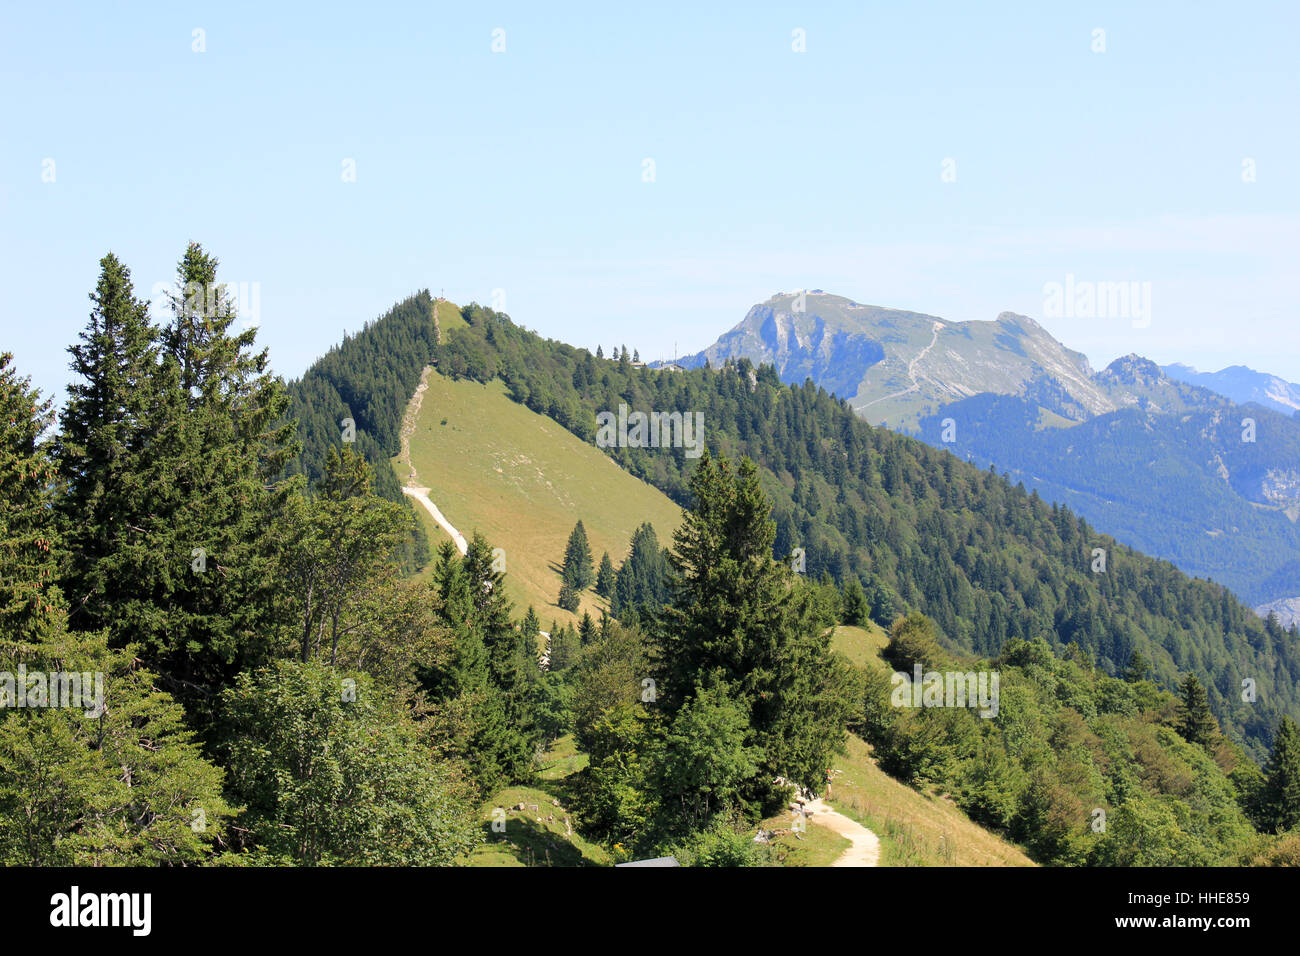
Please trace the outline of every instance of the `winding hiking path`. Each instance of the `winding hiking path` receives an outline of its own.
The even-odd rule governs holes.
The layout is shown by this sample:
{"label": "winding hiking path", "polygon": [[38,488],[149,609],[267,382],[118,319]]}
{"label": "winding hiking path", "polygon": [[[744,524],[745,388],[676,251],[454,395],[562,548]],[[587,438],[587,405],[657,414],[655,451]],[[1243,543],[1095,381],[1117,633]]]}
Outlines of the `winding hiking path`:
{"label": "winding hiking path", "polygon": [[414,432],[425,393],[428,387],[428,377],[432,367],[426,365],[421,372],[420,381],[407,407],[400,432],[401,448],[399,458],[409,469],[406,486],[402,488],[403,493],[419,501],[437,523],[451,538],[462,556],[467,555],[468,543],[463,534],[452,525],[428,496],[429,488],[416,486],[417,474],[410,452],[410,440]]}
{"label": "winding hiking path", "polygon": [[422,504],[436,522],[453,540],[461,556],[467,555],[468,545],[466,538],[449,522],[438,508],[428,497],[429,488],[408,486],[402,488],[403,493],[414,498]]}
{"label": "winding hiking path", "polygon": [[821,798],[807,803],[805,809],[810,823],[825,827],[849,840],[853,844],[832,863],[831,867],[875,867],[879,864],[880,848],[879,839],[873,832],[835,810]]}
{"label": "winding hiking path", "polygon": [[864,409],[872,405],[919,390],[919,384],[916,379],[916,366],[936,344],[938,334],[944,327],[944,323],[935,321],[933,325],[932,341],[926,346],[909,362],[907,370],[908,378],[911,383],[909,387],[873,400],[857,408]]}

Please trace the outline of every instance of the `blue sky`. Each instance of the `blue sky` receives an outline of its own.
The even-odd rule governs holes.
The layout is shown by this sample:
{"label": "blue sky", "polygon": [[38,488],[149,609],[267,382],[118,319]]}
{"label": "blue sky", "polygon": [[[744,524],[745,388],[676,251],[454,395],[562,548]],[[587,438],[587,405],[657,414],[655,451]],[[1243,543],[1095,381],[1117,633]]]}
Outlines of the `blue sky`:
{"label": "blue sky", "polygon": [[[1296,3],[1166,3],[882,4],[588,5],[546,4],[225,4],[7,4],[0,16],[0,317],[3,348],[47,391],[67,381],[65,349],[85,323],[99,258],[111,248],[131,267],[142,295],[168,280],[189,239],[219,255],[226,282],[257,284],[258,322],[276,369],[291,378],[349,331],[422,286],[462,303],[503,293],[505,310],[526,327],[584,346],[626,344],[653,358],[700,350],[774,292],[819,287],[864,302],[963,319],[991,319],[1004,309],[1030,314],[1099,366],[1127,352],[1214,369],[1237,361],[1300,381],[1300,141]],[[1045,283],[1075,281],[1151,283],[1151,321],[1044,317]],[[343,182],[343,160],[355,160],[356,182]],[[1242,182],[1245,159],[1255,162],[1256,182]],[[492,52],[495,29],[504,30],[505,52]],[[1105,52],[1094,52],[1094,29],[1105,30]],[[956,181],[943,181],[944,160],[955,161]],[[794,30],[804,30],[805,52],[794,52]]]}

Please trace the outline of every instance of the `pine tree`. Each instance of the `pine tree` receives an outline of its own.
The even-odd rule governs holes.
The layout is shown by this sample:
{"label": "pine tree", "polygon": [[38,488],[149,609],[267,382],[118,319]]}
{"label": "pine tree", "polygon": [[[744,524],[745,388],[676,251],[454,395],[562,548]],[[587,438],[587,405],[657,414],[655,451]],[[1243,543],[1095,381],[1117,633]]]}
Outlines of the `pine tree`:
{"label": "pine tree", "polygon": [[667,552],[660,547],[658,539],[651,524],[646,521],[633,533],[628,556],[618,570],[611,598],[611,614],[620,619],[630,621],[642,614],[652,616],[668,601],[670,568]]}
{"label": "pine tree", "polygon": [[563,581],[575,591],[580,592],[589,587],[594,580],[592,555],[585,529],[580,519],[576,524],[567,542],[561,575]]}
{"label": "pine tree", "polygon": [[1277,731],[1271,756],[1265,770],[1266,781],[1262,792],[1263,808],[1262,818],[1278,833],[1300,826],[1300,730],[1291,718],[1283,716]]}
{"label": "pine tree", "polygon": [[531,635],[513,625],[501,573],[493,570],[493,552],[487,541],[476,532],[463,559],[449,541],[443,543],[433,575],[434,587],[441,603],[440,614],[455,636],[455,649],[449,666],[426,668],[421,677],[432,698],[443,703],[457,701],[468,723],[458,745],[460,756],[473,766],[477,780],[485,790],[504,782],[522,782],[530,776],[535,751],[543,742],[541,674],[534,629]]}
{"label": "pine tree", "polygon": [[1146,678],[1150,671],[1150,666],[1144,655],[1136,649],[1130,655],[1129,662],[1123,676],[1125,681],[1132,683],[1140,682]]}
{"label": "pine tree", "polygon": [[129,576],[123,576],[114,557],[132,535],[131,529],[147,504],[140,500],[138,474],[143,447],[158,427],[154,415],[161,401],[157,391],[158,334],[148,320],[148,305],[135,297],[129,271],[111,252],[102,258],[88,326],[80,334],[80,343],[70,347],[71,369],[80,377],[70,384],[55,455],[66,490],[58,501],[68,547],[69,563],[64,576],[74,595],[74,623],[85,631],[108,625],[117,614]]}
{"label": "pine tree", "polygon": [[714,460],[706,450],[691,477],[692,506],[675,535],[671,561],[677,576],[662,627],[657,628],[656,665],[663,675],[659,700],[670,718],[704,688],[722,688],[742,705],[759,751],[759,771],[743,788],[747,798],[768,805],[778,793],[772,781],[777,775],[813,789],[821,789],[833,753],[843,745],[845,721],[855,702],[848,674],[829,653],[829,633],[819,626],[811,590],[797,583],[789,566],[773,560],[775,525],[770,518],[771,505],[760,486],[757,466],[747,458],[734,467],[724,457]]}
{"label": "pine tree", "polygon": [[55,468],[41,435],[50,422],[50,405],[13,372],[7,353],[0,357],[0,537],[0,671],[10,678],[0,683],[0,698],[15,692],[11,677],[21,666],[49,677],[77,675],[80,694],[48,701],[51,706],[15,708],[7,698],[0,708],[0,865],[139,865],[196,863],[208,857],[231,812],[221,795],[222,772],[205,760],[183,724],[182,709],[156,685],[153,675],[140,665],[132,648],[110,651],[102,634],[68,632],[66,603],[54,577],[63,553],[52,496]]}
{"label": "pine tree", "polygon": [[576,664],[580,656],[580,649],[579,640],[573,629],[567,626],[558,629],[553,623],[550,635],[550,657],[549,670],[554,674],[559,674],[565,672]]}
{"label": "pine tree", "polygon": [[[185,293],[172,298],[173,320],[162,332],[161,360],[154,364],[140,324],[144,314],[131,295],[126,273],[107,259],[91,322],[74,364],[86,377],[74,390],[61,444],[63,468],[90,501],[104,488],[117,497],[105,498],[83,536],[103,553],[90,553],[76,575],[63,576],[74,610],[95,607],[73,621],[79,627],[105,626],[112,647],[139,642],[141,657],[183,701],[194,725],[209,725],[215,693],[237,673],[282,652],[284,602],[277,600],[276,566],[282,537],[278,522],[291,489],[271,487],[289,455],[293,422],[282,419],[286,403],[282,383],[268,372],[266,352],[251,354],[255,330],[233,333],[234,305],[215,281],[217,261],[191,243],[178,268],[178,283]],[[121,391],[142,368],[148,373],[139,386],[147,407],[99,405],[97,397]],[[121,333],[121,345],[100,349],[108,327],[133,330],[138,342]],[[125,358],[104,359],[114,348]]]}
{"label": "pine tree", "polygon": [[488,651],[479,626],[472,592],[473,585],[460,555],[450,541],[442,542],[430,581],[439,617],[453,633],[453,647],[449,659],[422,668],[419,674],[423,686],[435,704],[435,722],[451,727],[452,738],[439,748],[444,755],[463,760],[471,769],[476,782],[484,792],[490,792],[508,780],[517,750],[518,735],[508,725],[504,701],[493,681]]}
{"label": "pine tree", "polygon": [[1195,675],[1189,674],[1182,683],[1182,698],[1177,731],[1189,742],[1205,746],[1211,743],[1219,735],[1219,728],[1210,710],[1206,690]]}
{"label": "pine tree", "polygon": [[571,584],[565,581],[561,586],[557,600],[557,605],[566,610],[572,612],[576,612],[580,605],[580,597]]}
{"label": "pine tree", "polygon": [[521,637],[526,641],[531,641],[535,650],[540,636],[541,626],[540,619],[531,604],[519,626]]}
{"label": "pine tree", "polygon": [[0,425],[4,425],[0,442],[0,588],[0,638],[24,647],[48,641],[62,628],[57,608],[62,600],[56,581],[57,559],[62,552],[55,523],[51,519],[55,475],[48,449],[40,439],[52,420],[50,401],[42,399],[26,378],[19,378],[11,365],[12,355],[0,353]]}
{"label": "pine tree", "polygon": [[870,609],[859,579],[856,575],[850,575],[843,589],[843,623],[854,626],[862,626],[868,621],[870,614]]}
{"label": "pine tree", "polygon": [[589,612],[584,612],[579,624],[578,633],[581,645],[586,646],[592,643],[596,638],[596,626]]}
{"label": "pine tree", "polygon": [[616,581],[616,573],[607,550],[602,556],[596,576],[595,591],[600,597],[611,598]]}

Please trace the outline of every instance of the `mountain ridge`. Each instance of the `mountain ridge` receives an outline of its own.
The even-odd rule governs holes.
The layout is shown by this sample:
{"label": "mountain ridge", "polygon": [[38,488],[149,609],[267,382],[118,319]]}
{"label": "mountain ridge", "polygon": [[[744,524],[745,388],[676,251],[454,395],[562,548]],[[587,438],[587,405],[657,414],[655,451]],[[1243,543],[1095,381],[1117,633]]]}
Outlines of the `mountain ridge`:
{"label": "mountain ridge", "polygon": [[806,378],[846,399],[860,418],[905,432],[965,458],[1003,470],[1095,519],[1102,529],[1192,573],[1226,583],[1255,606],[1300,596],[1300,477],[1291,454],[1300,447],[1300,422],[1265,405],[1242,405],[1212,388],[1212,377],[1174,376],[1151,359],[1130,352],[1095,372],[1085,356],[1057,341],[1033,318],[1006,311],[993,320],[951,321],[921,313],[865,305],[816,289],[808,293],[781,293],[751,308],[744,319],[705,350],[680,362],[685,368],[740,359],[773,366],[784,383],[798,385]]}

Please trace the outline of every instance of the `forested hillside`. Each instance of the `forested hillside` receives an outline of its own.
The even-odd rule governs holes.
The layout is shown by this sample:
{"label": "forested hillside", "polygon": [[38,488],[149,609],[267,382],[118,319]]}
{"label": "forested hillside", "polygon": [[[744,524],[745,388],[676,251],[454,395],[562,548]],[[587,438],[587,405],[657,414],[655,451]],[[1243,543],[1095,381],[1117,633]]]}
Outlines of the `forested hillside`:
{"label": "forested hillside", "polygon": [[[1107,674],[1122,674],[1136,652],[1150,662],[1153,679],[1172,690],[1189,671],[1207,686],[1210,706],[1229,734],[1258,759],[1266,754],[1281,714],[1299,714],[1300,640],[1272,622],[1261,621],[1225,587],[1189,578],[1167,562],[1151,559],[1095,531],[1087,521],[953,455],[857,420],[846,403],[809,384],[783,387],[770,367],[754,369],[744,361],[718,369],[671,372],[634,367],[626,353],[609,361],[516,327],[508,318],[475,305],[461,310],[469,325],[446,338],[443,371],[485,381],[499,374],[517,400],[551,416],[585,440],[595,440],[595,414],[624,404],[643,411],[703,411],[708,446],[731,455],[748,455],[762,466],[764,490],[773,498],[779,555],[803,548],[809,576],[860,577],[871,602],[873,617],[887,626],[905,608],[918,608],[937,621],[950,648],[992,655],[1010,639],[1043,639],[1059,652],[1074,642]],[[608,450],[625,467],[685,504],[692,462],[681,448],[656,450],[623,447]],[[1096,548],[1105,551],[1105,571],[1097,570]],[[1256,699],[1243,700],[1249,680]]]}
{"label": "forested hillside", "polygon": [[[296,448],[286,392],[217,279],[217,259],[192,243],[178,262],[178,287],[208,289],[204,298],[175,297],[168,322],[155,326],[120,260],[104,256],[89,321],[71,352],[76,376],[54,432],[50,406],[0,357],[0,623],[0,863],[26,865],[451,865],[490,860],[597,862],[672,854],[688,865],[767,865],[827,858],[827,841],[789,842],[791,795],[826,793],[839,772],[847,811],[878,830],[886,860],[953,862],[951,848],[929,842],[861,788],[881,768],[912,789],[912,809],[938,799],[1044,863],[1102,865],[1283,863],[1295,857],[1300,816],[1300,730],[1282,717],[1262,771],[1233,737],[1262,752],[1264,732],[1243,720],[1224,737],[1205,687],[1181,657],[1227,655],[1228,676],[1272,664],[1259,700],[1274,709],[1295,636],[1259,626],[1230,629],[1244,611],[1229,595],[1096,537],[1074,516],[910,439],[868,428],[822,391],[780,387],[769,368],[657,374],[545,342],[474,306],[440,348],[439,363],[456,375],[507,375],[510,391],[589,434],[599,402],[701,410],[719,422],[712,445],[753,455],[618,452],[688,503],[667,548],[648,523],[635,528],[621,564],[596,559],[577,517],[558,565],[569,597],[593,588],[609,599],[613,614],[553,629],[542,661],[540,615],[514,607],[492,542],[475,532],[463,555],[447,540],[424,576],[401,571],[410,512],[373,492],[372,469],[341,432],[317,481],[283,473]],[[932,678],[906,686],[912,667],[955,669],[1006,683],[974,707],[932,699]],[[837,625],[863,625],[868,615],[891,622],[884,662],[835,650]],[[547,775],[546,755],[570,747],[563,784]],[[416,363],[376,354],[371,381]],[[342,366],[333,393],[369,407]],[[1099,540],[1110,556],[1104,572],[1088,563]],[[900,704],[898,681],[926,706]],[[1205,636],[1228,621],[1221,645]]]}
{"label": "forested hillside", "polygon": [[390,460],[400,449],[400,428],[405,408],[420,379],[422,369],[437,359],[438,331],[434,318],[434,301],[427,289],[399,303],[379,319],[366,323],[361,332],[347,337],[317,361],[298,379],[288,385],[288,418],[296,421],[300,450],[288,465],[287,474],[304,474],[313,485],[322,479],[329,450],[339,447],[346,419],[353,419],[355,448],[372,467],[376,494],[400,505],[411,513],[411,541],[403,547],[407,568],[423,566],[430,559],[429,539],[415,518],[411,503],[402,493]]}
{"label": "forested hillside", "polygon": [[[1036,399],[985,394],[944,406],[935,416],[921,419],[919,435],[978,465],[1007,463],[1013,481],[1022,481],[1050,500],[1070,505],[1142,552],[1167,558],[1191,574],[1225,584],[1250,605],[1300,593],[1300,560],[1286,556],[1300,555],[1300,526],[1296,522],[1297,472],[1293,463],[1300,461],[1300,423],[1265,407],[1235,406],[1225,400],[1173,414],[1148,407],[1123,408],[1065,428],[1040,427],[1041,409]],[[956,423],[951,443],[938,440],[948,419]],[[1244,421],[1252,422],[1251,441],[1243,441]]]}

